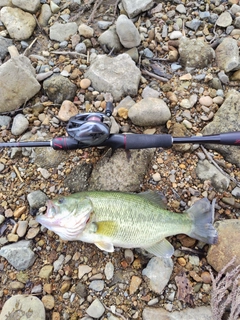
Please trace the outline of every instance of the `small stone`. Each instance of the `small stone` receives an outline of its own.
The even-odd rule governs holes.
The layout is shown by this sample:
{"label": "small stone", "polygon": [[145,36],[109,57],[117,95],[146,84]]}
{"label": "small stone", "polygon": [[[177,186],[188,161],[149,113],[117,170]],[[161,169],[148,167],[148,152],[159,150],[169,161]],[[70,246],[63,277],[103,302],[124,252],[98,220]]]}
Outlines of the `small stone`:
{"label": "small stone", "polygon": [[49,283],[45,283],[43,287],[43,289],[46,293],[51,294],[52,292],[52,288],[53,290],[52,286],[53,285]]}
{"label": "small stone", "polygon": [[107,280],[109,280],[113,277],[114,271],[114,267],[112,263],[110,262],[108,262],[105,267],[104,272]]}
{"label": "small stone", "polygon": [[161,180],[161,176],[159,172],[157,172],[153,174],[152,177],[155,182],[159,182]]}
{"label": "small stone", "polygon": [[17,242],[19,237],[17,234],[9,233],[7,236],[8,241],[11,242]]}
{"label": "small stone", "polygon": [[104,281],[102,280],[94,280],[90,283],[89,288],[95,291],[99,291],[98,292],[103,290],[104,288]]}
{"label": "small stone", "polygon": [[26,206],[23,206],[19,208],[14,211],[13,216],[16,218],[20,218],[21,215],[26,212]]}
{"label": "small stone", "polygon": [[129,265],[133,263],[132,262],[134,261],[134,255],[132,250],[128,249],[127,248],[124,252],[124,256],[126,260]]}
{"label": "small stone", "polygon": [[117,112],[119,116],[120,117],[124,119],[127,119],[128,117],[128,109],[122,108],[122,107],[118,109]]}
{"label": "small stone", "polygon": [[26,236],[26,237],[28,240],[33,239],[34,239],[39,232],[40,231],[40,227],[36,227],[34,228],[30,228],[27,233]]}
{"label": "small stone", "polygon": [[44,305],[44,306],[47,310],[51,310],[53,309],[55,305],[55,301],[53,296],[51,295],[45,295],[44,297],[43,295],[42,302]]}
{"label": "small stone", "polygon": [[42,267],[40,271],[38,276],[41,278],[47,279],[51,276],[49,275],[52,275],[53,270],[53,266],[51,265],[46,265]]}
{"label": "small stone", "polygon": [[69,121],[70,118],[78,114],[78,110],[74,103],[68,100],[64,100],[62,103],[62,104],[58,113],[58,118],[62,121]]}
{"label": "small stone", "polygon": [[80,82],[80,85],[81,89],[87,89],[91,84],[91,80],[84,78],[86,79],[82,79]]}
{"label": "small stone", "polygon": [[91,272],[92,268],[87,265],[79,265],[78,270],[78,278],[80,279],[86,274],[90,272]]}
{"label": "small stone", "polygon": [[221,14],[218,18],[216,22],[217,25],[221,27],[225,27],[230,26],[232,22],[232,18],[230,13],[227,11],[226,11],[222,13]]}
{"label": "small stone", "polygon": [[85,24],[81,24],[78,29],[80,35],[86,38],[90,38],[93,37],[94,32],[93,28],[92,28]]}
{"label": "small stone", "polygon": [[105,312],[105,308],[104,307],[100,301],[99,299],[95,299],[87,309],[86,311],[89,316],[93,318],[100,318],[103,314]]}
{"label": "small stone", "polygon": [[133,276],[131,279],[130,285],[129,288],[129,294],[131,295],[135,293],[139,288],[140,284],[142,283],[142,279],[141,278],[137,276]]}
{"label": "small stone", "polygon": [[23,237],[26,233],[28,225],[28,222],[26,221],[20,221],[18,222],[17,233],[19,237]]}
{"label": "small stone", "polygon": [[212,281],[210,273],[208,271],[204,271],[201,275],[202,281],[207,284],[210,284]]}
{"label": "small stone", "polygon": [[179,257],[177,260],[177,262],[178,262],[180,266],[184,267],[185,266],[187,262],[186,261],[183,257]]}
{"label": "small stone", "polygon": [[201,98],[200,96],[199,102],[200,104],[208,107],[212,105],[213,101],[211,97],[209,96],[202,96]]}
{"label": "small stone", "polygon": [[12,134],[17,136],[22,134],[23,133],[28,129],[29,123],[27,119],[26,119],[24,115],[19,113],[19,114],[14,117],[12,126],[11,131]]}
{"label": "small stone", "polygon": [[69,292],[69,290],[71,286],[71,282],[69,281],[64,281],[62,285],[61,286],[60,290],[62,294],[66,293],[68,290]]}

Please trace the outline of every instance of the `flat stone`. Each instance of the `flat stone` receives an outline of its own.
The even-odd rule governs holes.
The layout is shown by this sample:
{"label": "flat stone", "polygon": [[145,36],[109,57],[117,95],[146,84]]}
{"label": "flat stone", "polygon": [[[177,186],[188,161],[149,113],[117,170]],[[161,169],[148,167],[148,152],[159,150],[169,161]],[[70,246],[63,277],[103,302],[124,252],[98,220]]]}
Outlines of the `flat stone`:
{"label": "flat stone", "polygon": [[29,39],[31,36],[36,26],[36,22],[32,15],[31,14],[20,9],[19,8],[3,7],[0,12],[1,16],[1,19],[9,33],[10,37],[16,40],[22,40]]}
{"label": "flat stone", "polygon": [[127,0],[123,0],[122,2],[123,6],[127,13],[129,18],[131,18],[135,17],[142,12],[149,10],[154,5],[154,1],[152,0],[130,0],[132,1]]}
{"label": "flat stone", "polygon": [[51,265],[46,265],[42,267],[40,271],[38,276],[41,278],[48,279],[52,273],[53,271],[53,266]]}
{"label": "flat stone", "polygon": [[32,244],[31,240],[29,241],[23,240],[9,245],[3,246],[0,250],[0,255],[6,259],[8,260],[8,261],[15,269],[20,270],[24,270],[29,268],[35,262],[36,256],[32,250],[31,251]]}
{"label": "flat stone", "polygon": [[140,70],[136,66],[128,54],[121,54],[115,57],[110,57],[106,55],[98,55],[93,61],[84,76],[91,80],[93,88],[100,92],[110,92],[112,95],[115,101],[119,101],[123,96],[128,95],[134,96],[137,95],[141,74]]}
{"label": "flat stone", "polygon": [[142,276],[146,276],[146,280],[150,289],[151,290],[159,294],[162,292],[169,281],[171,275],[173,270],[173,262],[171,258],[165,258],[153,257],[148,263],[146,268],[142,270]]}
{"label": "flat stone", "polygon": [[189,308],[180,311],[176,311],[170,312],[162,308],[156,308],[146,307],[143,311],[143,315],[142,313],[143,320],[154,320],[158,319],[175,320],[180,320],[184,319],[193,320],[199,319],[197,320],[212,320],[212,312],[210,307],[202,306],[201,307]]}
{"label": "flat stone", "polygon": [[50,31],[49,36],[51,40],[53,40],[61,42],[65,40],[69,40],[73,34],[74,35],[76,32],[77,34],[78,26],[75,22],[71,22],[64,24],[62,24],[57,22],[52,26],[50,27]]}
{"label": "flat stone", "polygon": [[45,310],[44,306],[41,301],[41,300],[34,296],[23,294],[25,295],[15,295],[9,298],[5,303],[2,309],[0,318],[3,319],[9,319],[9,315],[16,314],[12,316],[16,320],[19,315],[21,319],[32,319],[45,320]]}
{"label": "flat stone", "polygon": [[227,271],[229,271],[236,267],[240,265],[240,249],[239,245],[238,240],[240,236],[240,221],[236,219],[230,219],[232,220],[217,221],[214,225],[217,230],[218,234],[218,240],[217,244],[211,246],[208,251],[207,258],[208,263],[218,272],[222,270],[224,266],[232,260],[235,255],[236,259],[233,264],[229,267]]}
{"label": "flat stone", "polygon": [[[20,106],[25,103],[37,93],[41,89],[41,85],[38,82],[35,77],[35,71],[31,64],[30,60],[26,57],[21,55],[20,56],[12,58],[5,63],[0,66],[0,98],[1,96],[0,112],[8,112],[14,110]],[[24,82],[24,86],[22,85]]]}

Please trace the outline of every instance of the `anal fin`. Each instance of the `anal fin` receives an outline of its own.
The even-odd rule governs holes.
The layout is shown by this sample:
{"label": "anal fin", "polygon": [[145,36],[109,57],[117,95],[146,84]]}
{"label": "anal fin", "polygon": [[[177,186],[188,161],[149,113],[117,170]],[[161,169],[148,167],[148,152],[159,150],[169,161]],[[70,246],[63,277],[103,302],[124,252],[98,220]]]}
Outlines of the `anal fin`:
{"label": "anal fin", "polygon": [[158,257],[170,258],[173,254],[174,253],[174,249],[172,245],[165,239],[164,239],[159,242],[153,245],[154,246],[147,247],[143,247],[145,250],[152,254],[153,254]]}

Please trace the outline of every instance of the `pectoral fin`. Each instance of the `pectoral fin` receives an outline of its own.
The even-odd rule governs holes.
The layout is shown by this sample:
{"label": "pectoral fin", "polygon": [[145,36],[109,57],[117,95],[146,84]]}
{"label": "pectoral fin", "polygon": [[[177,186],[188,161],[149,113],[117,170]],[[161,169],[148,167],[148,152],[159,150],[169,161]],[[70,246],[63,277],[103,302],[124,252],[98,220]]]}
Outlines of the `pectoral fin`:
{"label": "pectoral fin", "polygon": [[161,257],[168,258],[172,256],[174,252],[174,249],[172,245],[165,239],[163,239],[163,240],[157,243],[150,247],[144,247],[144,249],[158,257]]}
{"label": "pectoral fin", "polygon": [[109,252],[114,252],[114,248],[113,244],[101,241],[97,242],[95,242],[95,244],[99,249]]}

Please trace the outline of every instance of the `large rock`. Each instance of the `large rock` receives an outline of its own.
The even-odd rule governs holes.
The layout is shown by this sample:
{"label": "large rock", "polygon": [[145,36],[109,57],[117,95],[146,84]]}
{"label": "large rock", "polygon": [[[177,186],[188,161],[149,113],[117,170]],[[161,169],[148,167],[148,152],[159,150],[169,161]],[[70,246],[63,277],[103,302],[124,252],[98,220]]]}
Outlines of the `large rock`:
{"label": "large rock", "polygon": [[127,13],[130,19],[145,11],[149,9],[154,5],[154,1],[152,0],[123,0],[122,2],[123,6]]}
{"label": "large rock", "polygon": [[232,269],[240,265],[240,248],[239,244],[240,232],[240,221],[236,219],[229,220],[219,221],[215,223],[215,227],[218,232],[218,240],[217,244],[211,246],[208,251],[207,258],[208,263],[218,272],[224,268],[235,256],[236,260],[228,270]]}
{"label": "large rock", "polygon": [[226,72],[228,72],[236,68],[239,64],[239,55],[238,44],[237,40],[234,39],[230,37],[228,39],[228,37],[223,39],[223,40],[216,49],[215,51],[216,57],[216,62],[218,67]]}
{"label": "large rock", "polygon": [[128,113],[128,115],[131,120],[135,125],[142,126],[155,126],[159,125],[164,124],[170,119],[171,115],[169,108],[163,100],[158,98],[146,98],[135,104],[131,107]]}
{"label": "large rock", "polygon": [[129,155],[126,151],[118,149],[111,157],[110,159],[106,156],[100,160],[94,168],[92,172],[91,177],[89,183],[89,189],[94,190],[109,190],[131,192],[140,192],[140,186],[143,181],[146,171],[154,153],[154,149],[130,150]]}
{"label": "large rock", "polygon": [[6,28],[9,33],[10,37],[16,40],[22,40],[29,39],[31,36],[36,26],[36,22],[33,16],[29,13],[22,10],[18,8],[7,7],[3,7],[0,12],[1,16],[1,19]]}
{"label": "large rock", "polygon": [[116,30],[121,43],[125,48],[132,48],[137,46],[140,44],[141,40],[139,33],[133,22],[129,19],[128,20],[127,16],[122,14],[122,15],[119,16],[116,23]]}
{"label": "large rock", "polygon": [[31,64],[30,60],[24,56],[19,56],[13,58],[9,60],[0,67],[0,112],[6,112],[14,110],[20,106],[25,103],[37,93],[42,88],[38,82],[35,77],[35,71]]}
{"label": "large rock", "polygon": [[185,67],[202,68],[206,67],[211,64],[211,63],[215,56],[214,50],[211,47],[211,46],[204,42],[200,40],[196,39],[188,39],[184,37],[183,36],[180,40],[179,52],[180,56],[180,63]]}
{"label": "large rock", "polygon": [[34,296],[28,295],[14,295],[6,301],[2,309],[2,311],[0,317],[1,320],[4,319],[30,319],[45,320],[45,309],[43,304],[40,299]]}
{"label": "large rock", "polygon": [[[214,120],[206,126],[204,128],[202,132],[205,135],[217,134],[225,132],[236,131],[240,131],[240,93],[234,90],[230,90],[228,94],[226,99],[214,116]],[[215,144],[208,145],[206,146],[219,152],[224,156],[226,160],[240,167],[239,146],[219,145]]]}
{"label": "large rock", "polygon": [[98,55],[92,62],[90,67],[85,74],[85,78],[90,79],[93,87],[97,90],[101,92],[110,92],[112,95],[115,101],[119,101],[123,96],[129,95],[133,96],[137,95],[139,83],[141,77],[141,73],[129,55],[124,53],[119,55],[115,57],[110,57],[106,55]]}
{"label": "large rock", "polygon": [[0,256],[1,256],[8,260],[8,261],[15,269],[19,270],[23,270],[27,269],[32,266],[35,261],[36,257],[36,256],[32,250],[31,251],[32,246],[32,242],[30,241],[23,240],[21,241],[4,246],[0,249]]}

